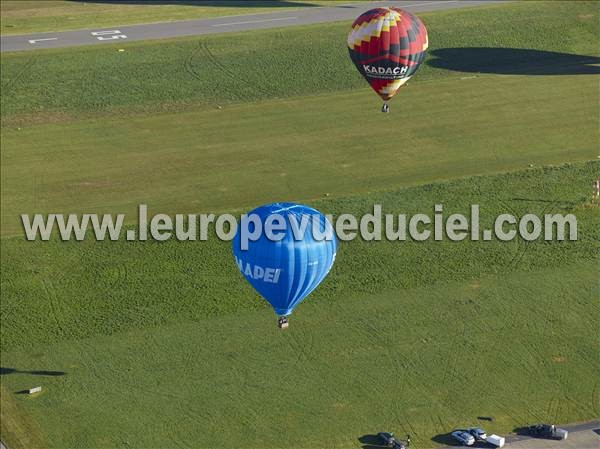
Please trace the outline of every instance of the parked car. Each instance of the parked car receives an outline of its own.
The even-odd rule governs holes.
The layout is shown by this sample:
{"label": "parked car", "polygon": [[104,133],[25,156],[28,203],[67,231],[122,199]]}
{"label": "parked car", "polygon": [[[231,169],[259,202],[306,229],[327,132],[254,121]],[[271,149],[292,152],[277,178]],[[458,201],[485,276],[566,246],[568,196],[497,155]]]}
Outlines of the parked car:
{"label": "parked car", "polygon": [[456,430],[451,433],[452,437],[458,442],[462,445],[467,446],[472,446],[475,442],[475,438],[468,431],[464,430]]}
{"label": "parked car", "polygon": [[568,435],[568,431],[564,429],[558,428],[554,425],[546,424],[536,424],[529,427],[529,432],[531,436],[543,438],[561,439],[566,439]]}
{"label": "parked car", "polygon": [[393,433],[383,432],[378,433],[378,437],[383,444],[388,447],[392,449],[407,449],[408,443],[405,444],[403,441],[396,439]]}
{"label": "parked car", "polygon": [[471,427],[466,430],[475,438],[476,441],[485,441],[487,440],[487,436],[486,432],[482,429],[477,427]]}
{"label": "parked car", "polygon": [[395,440],[393,433],[383,432],[379,432],[377,436],[385,446],[391,447]]}

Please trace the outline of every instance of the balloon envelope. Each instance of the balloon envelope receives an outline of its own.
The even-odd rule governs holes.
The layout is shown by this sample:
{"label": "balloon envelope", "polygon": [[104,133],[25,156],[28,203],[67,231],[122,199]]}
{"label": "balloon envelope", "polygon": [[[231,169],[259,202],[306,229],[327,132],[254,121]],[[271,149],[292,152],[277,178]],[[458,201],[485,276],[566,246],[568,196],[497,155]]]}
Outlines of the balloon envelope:
{"label": "balloon envelope", "polygon": [[424,60],[428,46],[427,30],[419,18],[406,11],[396,8],[374,8],[362,14],[356,19],[348,36],[348,44],[350,56],[356,67],[377,94],[385,101],[389,100],[398,90],[405,83],[410,79]]}
{"label": "balloon envelope", "polygon": [[[260,219],[264,227],[267,218],[275,214],[280,215],[285,221],[285,230],[273,231],[273,234],[283,234],[283,239],[274,242],[263,231],[257,241],[249,241],[247,249],[242,249],[241,238],[242,226],[239,226],[233,241],[233,253],[239,270],[256,291],[272,306],[276,314],[283,316],[291,314],[294,308],[320,284],[329,272],[335,259],[337,244],[331,223],[320,212],[307,206],[291,203],[275,203],[259,207],[246,214],[250,216],[255,213]],[[319,235],[313,235],[313,220],[317,229],[328,235],[330,239],[318,239]],[[308,221],[308,225],[298,241],[303,221]],[[295,229],[293,221],[298,225]]]}

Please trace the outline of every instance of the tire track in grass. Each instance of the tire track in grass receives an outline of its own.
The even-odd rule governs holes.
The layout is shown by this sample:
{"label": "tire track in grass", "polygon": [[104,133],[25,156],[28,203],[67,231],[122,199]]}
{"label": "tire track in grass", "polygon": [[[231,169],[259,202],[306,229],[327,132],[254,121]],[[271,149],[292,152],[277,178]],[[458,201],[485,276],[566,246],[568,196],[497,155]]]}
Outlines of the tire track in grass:
{"label": "tire track in grass", "polygon": [[[527,241],[517,236],[517,242],[518,244],[517,253],[505,266],[506,272],[515,272],[519,267],[525,255],[533,244],[535,244],[535,241]],[[506,201],[499,198],[499,203],[506,209],[516,218],[522,216]],[[548,211],[550,209],[554,208],[560,201],[552,201],[550,204],[546,204],[539,215],[543,217]]]}
{"label": "tire track in grass", "polygon": [[552,417],[554,422],[560,422],[560,419],[561,413],[560,413],[562,405],[567,403],[566,398],[564,394],[559,397],[557,396],[553,398],[554,405],[553,403],[553,407],[554,409],[553,411],[554,413]]}
{"label": "tire track in grass", "polygon": [[[203,80],[197,67],[196,61],[200,57],[207,61],[216,68],[229,79],[235,83],[245,86],[245,89],[227,89],[226,92],[236,101],[240,102],[252,100],[252,96],[243,94],[247,91],[257,94],[266,98],[271,98],[272,92],[268,89],[259,84],[256,84],[248,81],[241,75],[230,69],[218,59],[208,45],[207,41],[200,40],[197,47],[184,59],[183,66],[185,71],[190,75],[199,80]],[[293,107],[287,98],[281,98],[281,102],[291,110]],[[220,107],[218,104],[213,101],[212,103]]]}
{"label": "tire track in grass", "polygon": [[442,417],[439,413],[434,414],[436,415],[431,415],[430,419],[431,419],[432,424],[431,428],[436,430],[434,431],[438,433],[439,434],[444,434],[448,432],[449,428],[449,427],[453,427],[451,423],[445,423]]}
{"label": "tire track in grass", "polygon": [[[387,374],[390,379],[386,382],[371,382],[372,389],[382,398],[389,396],[389,389],[383,385],[391,385],[398,386],[395,382],[396,379],[401,379],[399,386],[400,393],[406,389],[406,376],[397,376],[397,373],[401,373],[405,368],[403,361],[395,351],[396,333],[397,327],[391,324],[391,332],[387,333],[383,333],[375,326],[374,321],[364,319],[363,327],[369,327],[369,333],[375,337],[382,335],[389,335],[386,339],[373,338],[385,352],[386,359],[390,361],[390,368]],[[394,422],[403,429],[403,433],[408,428],[412,434],[417,434],[416,430],[408,418],[408,412],[406,411],[400,398],[395,398],[390,401],[388,410]],[[384,318],[376,321],[379,322],[385,322]]]}
{"label": "tire track in grass", "polygon": [[[380,339],[384,335],[379,328],[374,323],[383,321],[380,319],[375,319],[378,310],[365,310],[365,316],[369,316],[371,319],[360,316],[354,316],[348,320],[345,329],[351,331],[356,337],[361,336],[359,340],[363,343],[361,348],[352,347],[349,353],[351,361],[355,350],[367,350],[371,352],[381,349],[385,351],[385,360],[390,360],[393,366],[395,357],[392,353],[393,346],[386,340]],[[361,392],[366,393],[375,400],[376,399],[383,401],[389,396],[389,390],[383,387],[383,385],[389,385],[391,382],[379,382],[379,379],[373,376],[366,376],[352,379],[360,386],[358,388]],[[385,401],[388,405],[386,410],[396,422],[400,420],[399,416],[396,409],[396,401]],[[387,366],[383,366],[380,372],[383,373],[389,372],[394,373],[393,369]],[[334,399],[331,389],[326,389],[327,393]]]}
{"label": "tire track in grass", "polygon": [[[415,428],[410,419],[409,413],[403,405],[398,401],[396,401],[396,411],[395,415],[399,417],[398,422],[402,429],[403,433],[409,434],[414,437],[419,438],[419,431]],[[408,431],[405,429],[408,428]]]}
{"label": "tire track in grass", "polygon": [[210,63],[218,69],[229,78],[234,81],[239,82],[244,82],[243,78],[238,75],[223,64],[219,61],[211,50],[206,41],[200,41],[199,47],[204,55]]}
{"label": "tire track in grass", "polygon": [[[505,264],[504,269],[504,274],[510,273],[515,270],[513,270],[517,260],[519,258],[519,254],[521,254],[521,249],[522,243],[521,239],[517,238],[516,243],[515,253],[508,263]],[[498,198],[498,202],[504,209],[509,211],[516,219],[519,215],[515,209],[506,201],[502,199]]]}
{"label": "tire track in grass", "polygon": [[197,79],[199,79],[199,75],[194,69],[192,62],[194,56],[199,50],[199,48],[197,48],[191,52],[184,60],[183,63],[183,67],[186,73]]}
{"label": "tire track in grass", "polygon": [[[97,364],[92,360],[86,359],[91,362],[86,364],[86,360],[83,355],[94,354],[96,349],[90,341],[84,341],[80,340],[73,343],[73,348],[77,350],[78,354],[78,361],[82,368],[86,370],[98,383],[94,383],[94,385],[102,385],[107,379],[101,376],[97,368]],[[110,401],[109,395],[100,395],[96,400],[96,405],[101,409],[105,409],[104,404]],[[109,385],[116,386],[116,383],[111,382]],[[112,407],[107,405],[106,409],[110,409]],[[93,383],[88,381],[89,385]]]}
{"label": "tire track in grass", "polygon": [[[505,361],[502,365],[514,366],[518,366],[523,374],[518,377],[519,379],[528,382],[525,386],[527,392],[531,395],[530,383],[530,379],[537,371],[537,365],[535,362],[537,354],[535,350],[529,345],[521,345],[517,347],[522,351],[514,351],[509,354],[500,352],[499,351],[498,355],[502,354]],[[500,398],[494,402],[501,413],[511,419],[515,426],[533,420],[542,422],[545,418],[541,407],[520,407],[524,412],[518,412],[519,408],[514,404],[509,404]],[[530,396],[521,396],[520,400],[530,403]],[[511,385],[510,388],[516,388],[520,385]]]}
{"label": "tire track in grass", "polygon": [[113,289],[123,284],[127,284],[129,277],[129,273],[128,268],[126,264],[122,262],[118,262],[110,266],[105,274],[106,281],[109,288]]}
{"label": "tire track in grass", "polygon": [[[300,368],[304,370],[306,365],[301,362],[306,362],[309,358],[307,354],[306,346],[308,345],[310,350],[312,350],[312,343],[313,338],[312,333],[307,332],[299,337],[296,332],[292,332],[294,333],[290,333],[290,340],[289,338],[290,346],[296,351],[296,356],[295,365]],[[308,337],[308,338],[301,341],[301,337]],[[307,345],[302,343],[307,342]]]}
{"label": "tire track in grass", "polygon": [[[200,57],[212,65],[227,78],[236,84],[241,83],[250,88],[256,92],[260,92],[255,86],[245,81],[243,77],[235,73],[218,60],[209,47],[207,42],[203,40],[200,40],[195,51],[193,51],[187,59],[186,62],[187,71],[197,79],[201,79],[199,71],[196,67],[196,62],[199,56]],[[227,89],[226,92],[230,94],[236,101],[246,101],[251,98],[247,95],[243,95],[244,89]]]}
{"label": "tire track in grass", "polygon": [[65,332],[63,327],[62,322],[59,318],[59,313],[60,309],[57,305],[57,299],[56,292],[51,281],[42,278],[42,285],[44,289],[49,304],[51,317],[55,324],[59,334],[59,337],[64,338],[65,336]]}
{"label": "tire track in grass", "polygon": [[[112,381],[113,388],[125,393],[131,394],[131,390],[136,390],[141,392],[144,394],[149,394],[160,398],[164,398],[177,401],[179,403],[183,402],[190,396],[186,395],[180,395],[169,392],[163,392],[156,390],[147,388],[121,379],[117,382],[114,382],[114,379],[110,380],[109,377],[97,376],[105,382]],[[187,405],[185,408],[181,408],[183,415],[190,419],[199,418],[209,421],[215,421],[213,416],[209,413],[200,411]]]}
{"label": "tire track in grass", "polygon": [[173,444],[179,449],[188,449],[192,448],[192,446],[183,442],[182,440],[178,440],[174,437],[177,437],[175,436],[181,433],[176,427],[173,427],[169,435],[169,438],[172,444]]}
{"label": "tire track in grass", "polygon": [[37,175],[33,175],[33,196],[32,200],[34,209],[39,209],[41,205],[40,203],[43,202],[43,191],[44,193],[43,184],[43,178]]}
{"label": "tire track in grass", "polygon": [[[205,59],[214,65],[218,67],[215,63],[205,51],[205,43],[203,46],[203,41],[199,41],[198,45],[188,56],[184,61],[183,66],[185,71],[190,75],[201,82],[202,78],[200,73],[200,69],[196,69],[196,60],[198,56],[205,56]],[[234,99],[241,102],[244,98],[239,95],[236,90],[229,90],[228,92]]]}
{"label": "tire track in grass", "polygon": [[[55,324],[61,338],[68,338],[73,334],[68,332],[70,316],[63,316],[63,312],[70,312],[69,303],[64,300],[62,301],[58,293],[64,289],[64,281],[68,279],[65,273],[68,273],[70,268],[78,264],[77,255],[69,251],[64,257],[63,261],[67,263],[67,269],[51,273],[46,277],[41,275],[41,284],[49,303],[50,313],[50,317]],[[36,190],[42,184],[35,182]],[[58,288],[55,286],[59,284]]]}
{"label": "tire track in grass", "polygon": [[[226,366],[229,373],[237,386],[243,387],[243,391],[242,396],[236,391],[232,388],[227,388],[223,389],[220,398],[226,399],[230,404],[238,404],[243,396],[248,390],[250,386],[245,363],[238,363],[237,357],[234,351],[228,359],[229,362]],[[231,416],[234,416],[238,425],[242,426],[249,429],[254,429],[253,423],[260,422],[262,418],[252,405],[249,400],[244,401],[243,413],[237,413],[237,407],[235,407],[236,412]],[[244,355],[254,355],[249,352]]]}
{"label": "tire track in grass", "polygon": [[[392,326],[390,337],[383,343],[387,350],[388,358],[391,359],[392,368],[389,373],[392,377],[392,381],[385,383],[397,386],[399,399],[392,401],[390,411],[397,425],[401,428],[403,433],[409,433],[418,438],[419,433],[411,421],[409,412],[402,401],[402,397],[407,389],[417,390],[421,387],[415,383],[410,381],[410,376],[403,376],[402,373],[407,372],[412,368],[417,368],[413,358],[404,357],[400,354],[392,351],[397,341],[404,334],[398,332],[398,326]],[[417,349],[418,343],[414,342],[408,352],[414,356],[412,357],[417,357],[419,353]],[[389,393],[386,388],[383,388],[384,383],[382,381],[378,390],[382,397],[386,397]]]}
{"label": "tire track in grass", "polygon": [[[535,241],[524,241],[524,247],[522,252],[519,257],[515,262],[513,267],[513,271],[517,271],[520,265],[523,258],[530,247],[535,244]],[[549,208],[553,207],[553,206],[558,202],[554,201],[548,205],[544,207],[540,215],[543,216]]]}
{"label": "tire track in grass", "polygon": [[600,401],[600,382],[595,382],[593,390],[591,400],[591,408],[595,416],[599,416],[600,414],[600,409],[599,405]]}
{"label": "tire track in grass", "polygon": [[[399,399],[392,402],[393,406],[393,414],[404,433],[410,434],[418,438],[419,433],[410,420],[410,415],[408,411],[401,401],[405,391],[409,388],[417,389],[415,385],[409,382],[408,377],[401,374],[407,372],[410,368],[414,368],[417,372],[415,362],[409,358],[403,357],[399,354],[392,354],[392,348],[395,348],[395,344],[398,340],[398,326],[392,325],[390,337],[386,343],[386,348],[390,348],[388,351],[392,361],[392,375],[400,382],[397,384]],[[410,346],[409,354],[418,354],[417,347],[419,343],[415,342]]]}
{"label": "tire track in grass", "polygon": [[[126,372],[120,372],[121,376],[118,376],[119,372],[112,372],[108,375],[103,374],[97,368],[97,363],[91,360],[89,364],[82,362],[82,364],[88,371],[93,376],[97,379],[99,385],[110,385],[112,391],[120,393],[121,397],[126,398],[138,394],[133,392],[141,392],[143,396],[150,395],[160,399],[167,399],[177,404],[184,403],[190,396],[183,394],[178,394],[170,392],[162,392],[128,380]],[[214,422],[215,418],[205,409],[200,410],[194,407],[190,407],[186,405],[186,407],[180,409],[184,417],[192,422],[196,422],[200,419],[209,422]],[[79,342],[77,344],[83,354],[94,354],[96,349],[91,342]],[[107,403],[111,401],[110,394],[102,395],[103,403]],[[148,340],[157,339],[151,335]],[[152,343],[157,347],[156,343]]]}
{"label": "tire track in grass", "polygon": [[[446,363],[443,371],[442,378],[442,384],[446,385],[447,381],[449,381],[456,377],[456,368],[458,357],[458,353],[457,348],[459,341],[458,337],[451,339],[452,343],[449,351],[450,356],[446,358]],[[464,339],[465,331],[465,323],[460,319],[455,319],[455,321],[461,325],[461,329],[456,329],[457,333],[461,332],[461,339]]]}
{"label": "tire track in grass", "polygon": [[[288,374],[284,378],[284,383],[291,385],[291,380],[295,377],[299,377],[303,379],[311,379],[313,374],[312,368],[317,364],[322,363],[314,353],[315,347],[315,337],[313,328],[300,331],[298,326],[289,333],[288,345],[291,351],[295,352],[295,357],[291,365],[293,369],[288,370]],[[327,388],[323,389],[318,386],[318,393],[321,398],[327,397],[332,405],[336,400],[335,388]]]}
{"label": "tire track in grass", "polygon": [[32,73],[31,69],[37,60],[33,57],[28,59],[23,68],[17,73],[15,77],[11,78],[5,83],[1,87],[2,92],[3,90],[3,95],[7,95],[11,93],[7,90],[9,90],[27,74],[31,74]]}
{"label": "tire track in grass", "polygon": [[[516,357],[524,367],[528,366],[532,372],[536,372],[540,364],[546,366],[549,362],[540,358],[538,352],[530,345],[522,345],[523,353]],[[525,256],[530,249],[535,243],[535,241],[528,241],[518,238],[517,242],[519,243],[516,253],[505,267],[507,273],[518,272]],[[552,308],[546,307],[535,328],[542,330],[540,337],[545,340],[549,339],[548,332],[554,334],[553,327],[551,324],[551,318],[553,313]],[[555,421],[558,416],[558,405],[552,399],[549,404],[545,417],[537,414],[530,412],[537,420],[542,420],[551,418]],[[520,216],[514,208],[506,201],[500,200],[501,205],[512,213],[516,217]],[[542,216],[550,209],[556,205],[558,201],[554,201],[545,205],[540,214]],[[511,419],[516,420],[517,419],[507,408],[507,414]],[[550,324],[549,326],[538,326],[541,322]]]}
{"label": "tire track in grass", "polygon": [[219,61],[210,48],[207,42],[203,40],[203,45],[205,53],[208,57],[211,62],[224,73],[228,75],[232,80],[239,82],[250,88],[250,90],[256,93],[268,96],[272,93],[267,89],[259,85],[254,84],[248,81],[242,76],[236,73],[232,70]]}

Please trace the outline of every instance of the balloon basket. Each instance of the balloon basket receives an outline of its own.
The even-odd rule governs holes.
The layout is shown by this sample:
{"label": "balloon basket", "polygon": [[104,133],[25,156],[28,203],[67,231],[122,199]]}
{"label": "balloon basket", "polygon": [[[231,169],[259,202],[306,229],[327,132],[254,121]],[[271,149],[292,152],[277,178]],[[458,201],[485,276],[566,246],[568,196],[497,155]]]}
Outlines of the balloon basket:
{"label": "balloon basket", "polygon": [[281,329],[286,329],[289,327],[289,323],[286,317],[284,316],[283,316],[278,319],[278,327]]}
{"label": "balloon basket", "polygon": [[386,103],[385,103],[382,105],[381,112],[385,113],[389,113],[389,105]]}

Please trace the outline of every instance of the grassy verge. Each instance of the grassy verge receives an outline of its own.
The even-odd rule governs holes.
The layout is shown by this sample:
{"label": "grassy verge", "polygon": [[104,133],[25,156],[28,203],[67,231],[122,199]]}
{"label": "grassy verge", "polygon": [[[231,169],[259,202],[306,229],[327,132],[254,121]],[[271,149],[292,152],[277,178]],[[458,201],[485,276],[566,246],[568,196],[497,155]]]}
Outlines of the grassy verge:
{"label": "grassy verge", "polygon": [[258,1],[242,0],[225,0],[211,1],[207,0],[189,1],[161,1],[151,2],[121,1],[117,2],[101,1],[3,0],[0,3],[2,13],[0,27],[2,35],[35,33],[35,32],[60,31],[87,28],[98,28],[122,25],[194,19],[269,12],[335,4],[333,1],[322,1],[262,0]]}
{"label": "grassy verge", "polygon": [[[2,442],[8,444],[11,449],[31,449],[35,448],[40,449],[48,447],[48,443],[41,437],[42,433],[38,424],[31,419],[18,404],[18,400],[13,397],[14,392],[7,389],[7,385],[3,380],[0,389],[0,435]],[[11,370],[2,367],[2,377]],[[31,388],[30,384],[27,388]]]}
{"label": "grassy verge", "polygon": [[[597,270],[587,263],[522,273],[487,276],[471,280],[376,294],[355,294],[335,303],[308,302],[294,318],[289,332],[279,333],[270,311],[247,312],[154,328],[148,327],[104,337],[37,345],[36,350],[3,353],[3,363],[20,371],[1,378],[7,391],[17,391],[34,383],[43,385],[47,393],[35,399],[15,396],[18,407],[43,424],[42,435],[56,448],[124,447],[269,448],[356,448],[362,437],[386,429],[412,434],[415,448],[427,448],[445,440],[448,429],[477,423],[477,416],[492,416],[495,422],[482,424],[490,431],[502,434],[531,421],[569,422],[596,418],[595,373],[600,367],[596,346],[597,300]],[[31,373],[40,370],[61,371],[64,375],[42,376]]]}

